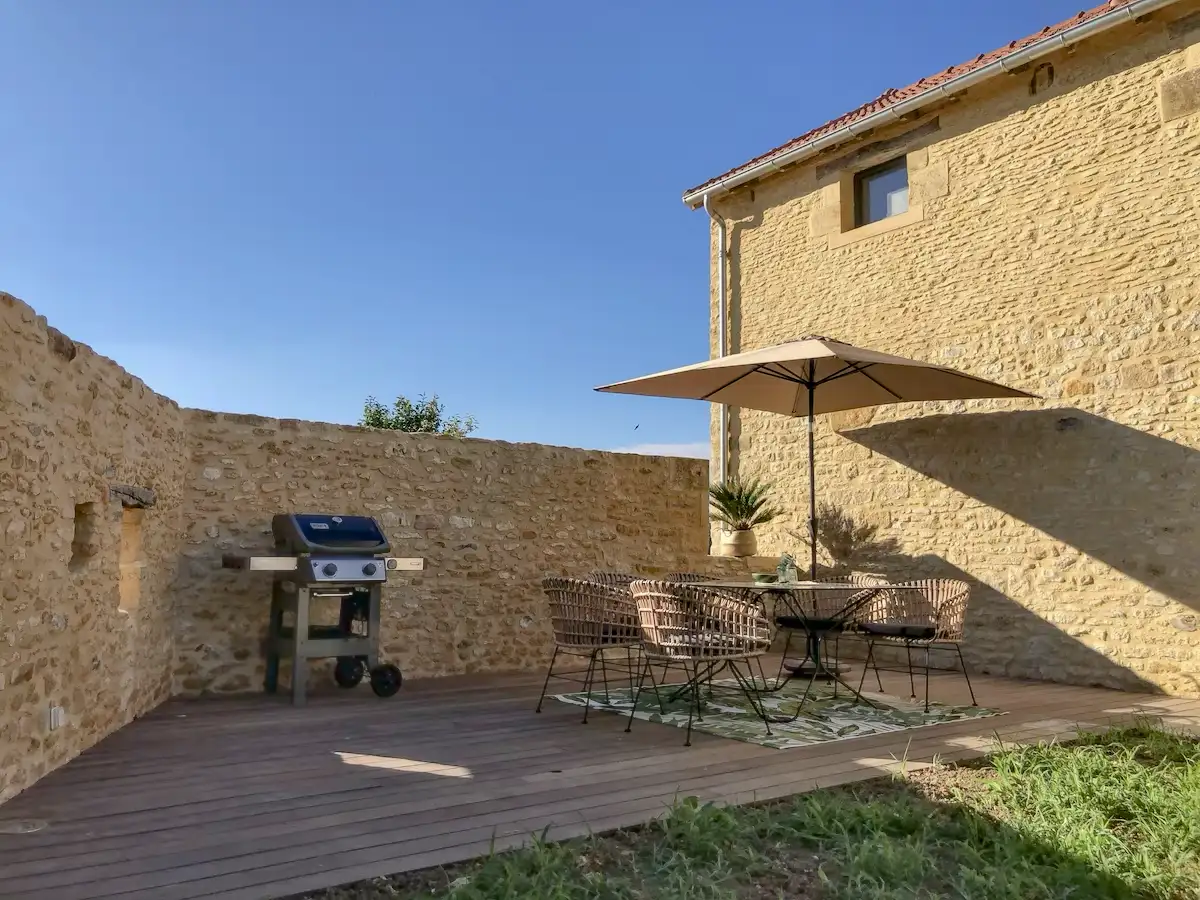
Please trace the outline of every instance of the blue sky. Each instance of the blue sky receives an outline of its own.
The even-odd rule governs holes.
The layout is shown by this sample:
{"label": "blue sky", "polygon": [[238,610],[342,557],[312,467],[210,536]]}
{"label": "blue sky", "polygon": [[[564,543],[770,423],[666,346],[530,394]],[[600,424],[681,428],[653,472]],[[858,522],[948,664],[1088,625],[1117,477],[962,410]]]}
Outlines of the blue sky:
{"label": "blue sky", "polygon": [[0,57],[6,64],[0,111],[0,287],[28,301],[52,322],[187,406],[354,423],[367,396],[439,394],[450,410],[478,417],[481,437],[603,448],[648,447],[706,455],[708,404],[595,394],[594,386],[707,357],[707,218],[680,203],[682,191],[875,96],[1075,13],[1080,0],[806,2],[460,2],[157,0],[0,0]]}

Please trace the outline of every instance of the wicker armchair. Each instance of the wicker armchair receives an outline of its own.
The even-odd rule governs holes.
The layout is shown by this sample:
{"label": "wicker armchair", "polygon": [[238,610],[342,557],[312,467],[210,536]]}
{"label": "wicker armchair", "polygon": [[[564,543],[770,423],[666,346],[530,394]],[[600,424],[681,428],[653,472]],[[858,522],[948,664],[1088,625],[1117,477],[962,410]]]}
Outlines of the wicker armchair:
{"label": "wicker armchair", "polygon": [[678,583],[701,583],[714,580],[713,576],[692,572],[675,572],[666,574],[664,581]]}
{"label": "wicker armchair", "polygon": [[[775,624],[788,632],[776,685],[782,685],[783,671],[787,668],[791,642],[798,631],[806,634],[805,655],[793,668],[798,672],[809,660],[814,664],[811,681],[819,677],[832,677],[835,697],[840,682],[839,675],[838,651],[841,633],[856,629],[859,608],[870,603],[878,587],[888,583],[882,575],[853,574],[846,576],[827,576],[817,580],[822,583],[848,584],[846,589],[796,590],[782,595],[777,602]],[[826,649],[830,637],[834,644],[832,659]]]}
{"label": "wicker armchair", "polygon": [[873,667],[881,690],[880,667],[874,653],[876,644],[905,647],[912,699],[916,697],[912,647],[924,649],[925,711],[929,705],[930,650],[953,651],[957,656],[973,705],[977,703],[960,647],[971,586],[965,581],[950,579],[927,579],[891,585],[872,599],[858,615],[858,630],[867,638],[868,650],[859,687],[865,679],[867,668]]}
{"label": "wicker armchair", "polygon": [[[686,744],[690,746],[693,719],[702,715],[701,688],[719,672],[728,668],[758,714],[769,724],[768,717],[759,699],[749,661],[760,658],[770,647],[770,626],[757,599],[748,590],[737,597],[728,589],[715,590],[698,583],[675,583],[646,580],[632,582],[631,591],[638,611],[645,659],[626,730],[630,730],[645,679],[652,663],[681,666],[689,679],[674,696],[690,696]],[[745,663],[745,674],[738,666]]]}
{"label": "wicker armchair", "polygon": [[[548,599],[555,644],[555,648],[536,710],[540,714],[548,686],[561,655],[587,658],[588,666],[581,682],[587,695],[583,723],[587,722],[598,668],[600,672],[606,700],[608,696],[608,668],[611,663],[605,657],[605,651],[622,648],[626,651],[626,673],[632,688],[634,671],[633,653],[640,645],[641,635],[636,608],[627,587],[603,584],[595,581],[558,577],[547,577],[542,584]],[[576,672],[558,674],[560,679],[581,683]]]}
{"label": "wicker armchair", "polygon": [[622,587],[627,588],[633,581],[638,579],[639,576],[630,573],[610,571],[594,571],[585,576],[585,580],[608,586]]}

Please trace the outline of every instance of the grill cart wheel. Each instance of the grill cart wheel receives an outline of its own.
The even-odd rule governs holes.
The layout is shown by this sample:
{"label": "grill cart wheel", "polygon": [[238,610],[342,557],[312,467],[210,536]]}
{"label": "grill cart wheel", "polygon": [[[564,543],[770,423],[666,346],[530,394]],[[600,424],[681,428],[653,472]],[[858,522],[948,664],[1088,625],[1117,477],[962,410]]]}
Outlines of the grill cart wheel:
{"label": "grill cart wheel", "polygon": [[399,668],[391,664],[383,664],[373,669],[370,674],[371,688],[378,697],[385,698],[395,695],[400,689],[402,682],[402,675]]}
{"label": "grill cart wheel", "polygon": [[334,670],[334,678],[339,687],[350,689],[357,686],[363,679],[366,673],[366,664],[361,658],[344,656],[338,657]]}

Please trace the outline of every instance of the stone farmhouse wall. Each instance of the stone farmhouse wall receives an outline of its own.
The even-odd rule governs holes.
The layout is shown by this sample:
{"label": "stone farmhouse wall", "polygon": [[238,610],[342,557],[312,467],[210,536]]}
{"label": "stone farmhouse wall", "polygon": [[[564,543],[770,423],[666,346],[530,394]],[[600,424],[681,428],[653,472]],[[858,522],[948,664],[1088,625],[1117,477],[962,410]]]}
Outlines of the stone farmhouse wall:
{"label": "stone farmhouse wall", "polygon": [[[870,566],[894,577],[955,576],[974,584],[964,652],[974,665],[994,674],[1200,695],[1200,273],[1200,15],[1193,3],[1086,43],[906,122],[746,187],[716,203],[728,221],[732,351],[748,350],[812,333],[969,371],[1034,392],[1042,401],[907,405],[818,418],[817,492],[899,545]],[[792,515],[761,533],[760,553],[800,548],[788,531],[805,531],[807,481],[804,420],[733,410],[731,432],[734,470],[775,480]],[[911,211],[860,230],[846,229],[848,187],[854,171],[907,153]]]}
{"label": "stone farmhouse wall", "polygon": [[424,557],[425,571],[389,581],[384,595],[383,650],[409,676],[530,670],[546,663],[553,640],[539,584],[544,574],[582,574],[596,566],[658,574],[668,570],[745,571],[739,562],[709,559],[704,462],[498,442],[372,432],[367,429],[186,410],[154,392],[114,363],[56,331],[23,302],[0,292],[0,792],[2,802],[172,695],[261,691],[270,576],[219,568],[223,552],[269,550],[271,514],[303,510],[370,514],[381,520],[397,554]]}

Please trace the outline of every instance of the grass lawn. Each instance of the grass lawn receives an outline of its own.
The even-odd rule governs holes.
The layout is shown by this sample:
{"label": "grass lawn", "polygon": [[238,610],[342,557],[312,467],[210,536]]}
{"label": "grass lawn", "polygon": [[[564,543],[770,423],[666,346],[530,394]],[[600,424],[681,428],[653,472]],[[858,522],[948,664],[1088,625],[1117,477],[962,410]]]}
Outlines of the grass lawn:
{"label": "grass lawn", "polygon": [[810,900],[909,900],[915,898],[1006,900],[1141,898],[1180,900],[1200,898],[1200,741],[1143,724],[1082,737],[1070,744],[1017,748],[973,764],[929,768],[898,777],[816,792],[758,806],[721,808],[684,800],[665,818],[643,827],[560,844],[540,844],[452,869],[413,873],[309,895],[314,900],[585,900]]}

